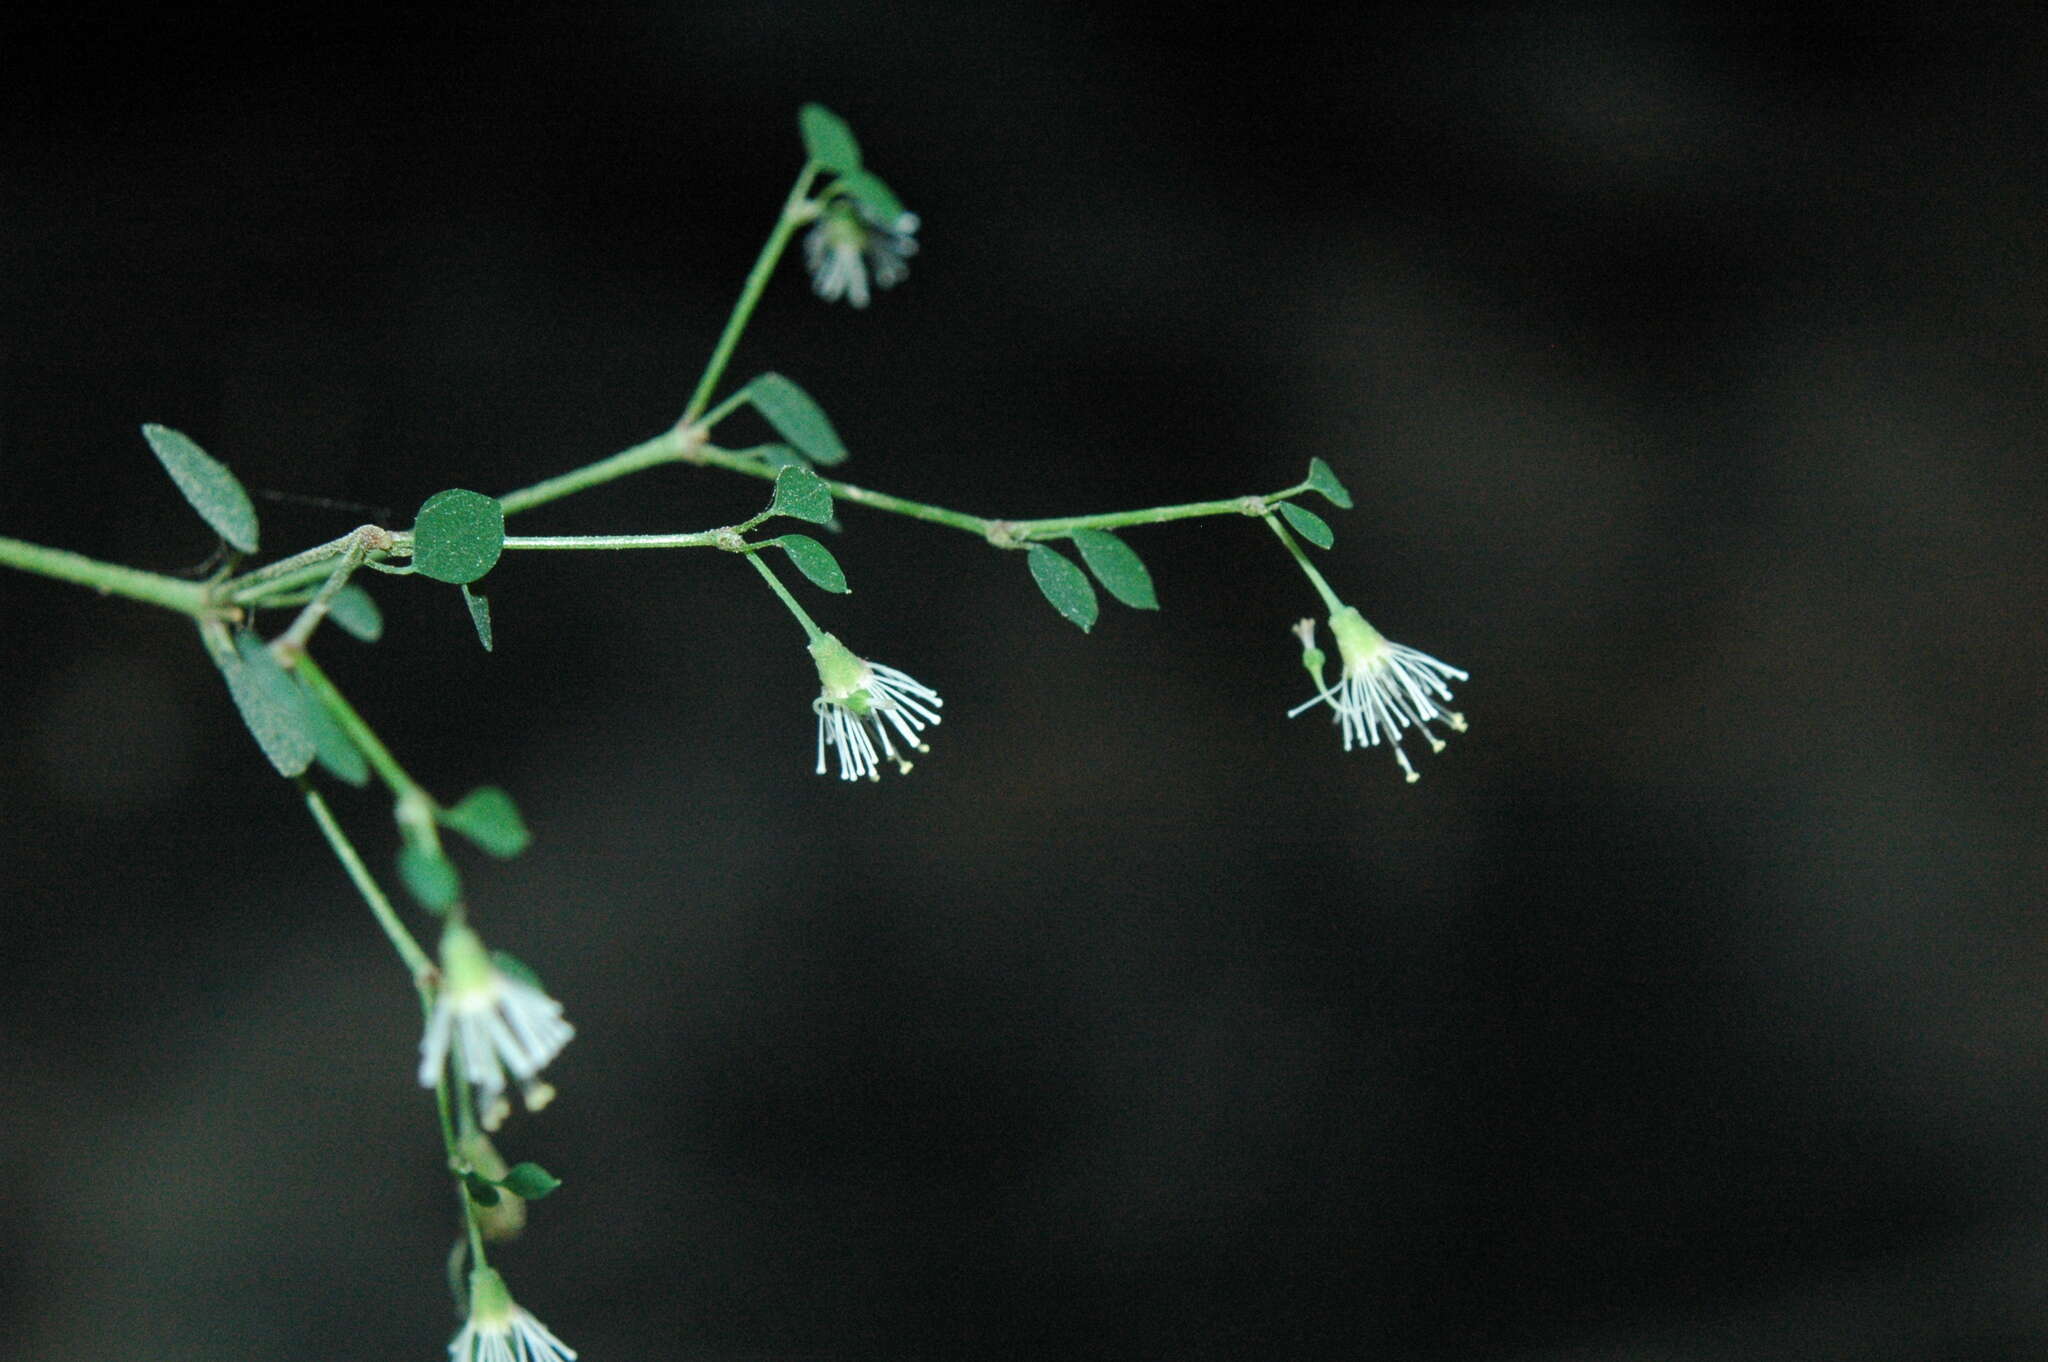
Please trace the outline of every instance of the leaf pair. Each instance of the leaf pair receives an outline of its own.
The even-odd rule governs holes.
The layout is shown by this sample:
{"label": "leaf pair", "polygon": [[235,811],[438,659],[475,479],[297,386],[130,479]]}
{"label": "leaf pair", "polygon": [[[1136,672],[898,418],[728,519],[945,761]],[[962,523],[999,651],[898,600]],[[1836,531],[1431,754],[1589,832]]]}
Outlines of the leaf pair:
{"label": "leaf pair", "polygon": [[858,143],[846,122],[817,103],[807,103],[799,110],[799,128],[809,159],[838,177],[826,190],[826,198],[841,192],[856,199],[880,221],[891,224],[903,214],[903,206],[884,181],[865,168]]}
{"label": "leaf pair", "polygon": [[[1109,531],[1095,529],[1075,529],[1069,536],[1089,569],[1114,598],[1135,609],[1157,610],[1158,604],[1149,572],[1136,553]],[[1091,630],[1099,615],[1099,606],[1088,576],[1063,555],[1042,542],[1027,545],[1027,557],[1031,573],[1040,590],[1059,613],[1086,632]]]}
{"label": "leaf pair", "polygon": [[[529,846],[532,837],[512,797],[500,787],[478,787],[452,807],[434,810],[434,821],[459,834],[488,855],[501,860],[516,857]],[[452,860],[434,842],[430,831],[409,836],[398,856],[398,873],[410,893],[425,907],[436,913],[443,913],[461,894],[460,876]]]}
{"label": "leaf pair", "polygon": [[[1290,501],[1282,501],[1278,508],[1280,514],[1297,533],[1319,548],[1328,549],[1334,544],[1334,531],[1322,517]],[[1353,504],[1351,495],[1325,461],[1320,458],[1312,458],[1306,482],[1307,486],[1341,509],[1350,509]]]}
{"label": "leaf pair", "polygon": [[502,1190],[527,1201],[542,1199],[560,1187],[562,1182],[536,1163],[523,1161],[513,1166],[502,1178],[490,1178],[472,1169],[461,1174],[468,1196],[479,1206],[488,1207],[497,1206]]}

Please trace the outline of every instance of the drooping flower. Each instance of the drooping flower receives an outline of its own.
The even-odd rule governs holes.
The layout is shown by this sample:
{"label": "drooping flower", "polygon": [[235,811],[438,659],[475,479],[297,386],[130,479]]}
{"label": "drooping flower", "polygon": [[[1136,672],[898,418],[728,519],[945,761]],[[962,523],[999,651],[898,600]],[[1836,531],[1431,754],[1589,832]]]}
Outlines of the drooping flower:
{"label": "drooping flower", "polygon": [[438,1083],[453,1046],[461,1074],[476,1090],[478,1110],[486,1130],[495,1130],[510,1109],[504,1098],[507,1070],[520,1085],[526,1108],[537,1111],[551,1101],[555,1090],[537,1077],[574,1034],[574,1028],[562,1017],[563,1008],[534,982],[501,968],[486,951],[480,938],[468,926],[450,925],[441,940],[441,980],[421,1042],[420,1083],[431,1088]]}
{"label": "drooping flower", "polygon": [[817,774],[826,774],[826,747],[837,748],[840,778],[878,780],[881,760],[890,760],[905,774],[913,763],[898,751],[897,742],[920,753],[929,750],[920,735],[925,726],[939,724],[942,701],[936,692],[898,670],[859,659],[832,635],[823,634],[809,646],[821,680],[821,694],[812,704],[818,719]]}
{"label": "drooping flower", "polygon": [[574,1362],[578,1354],[552,1334],[542,1323],[514,1302],[500,1274],[488,1267],[471,1272],[469,1317],[448,1348],[451,1362]]}
{"label": "drooping flower", "polygon": [[1467,728],[1463,716],[1438,704],[1453,698],[1448,679],[1468,680],[1468,674],[1422,652],[1391,642],[1365,621],[1356,609],[1345,605],[1330,615],[1329,624],[1338,644],[1343,667],[1336,687],[1322,686],[1323,654],[1314,646],[1314,621],[1304,620],[1294,628],[1304,642],[1304,662],[1320,688],[1319,693],[1288,712],[1291,718],[1319,704],[1329,704],[1342,730],[1345,751],[1386,741],[1411,782],[1419,778],[1402,748],[1403,730],[1412,728],[1438,753],[1446,744],[1427,726],[1436,721],[1459,733]]}
{"label": "drooping flower", "polygon": [[878,288],[890,288],[907,277],[907,259],[918,250],[914,235],[921,225],[917,215],[905,211],[887,222],[858,199],[841,195],[826,206],[805,241],[805,255],[816,293],[828,302],[843,297],[855,308],[865,308],[869,300],[869,274]]}

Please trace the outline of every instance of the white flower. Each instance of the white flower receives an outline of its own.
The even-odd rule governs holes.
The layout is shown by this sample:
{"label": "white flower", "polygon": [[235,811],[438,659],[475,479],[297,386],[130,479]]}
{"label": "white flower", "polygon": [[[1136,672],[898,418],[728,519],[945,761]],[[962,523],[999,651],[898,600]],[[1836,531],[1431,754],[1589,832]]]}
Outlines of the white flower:
{"label": "white flower", "polygon": [[536,1078],[575,1033],[563,1018],[561,1005],[532,983],[506,972],[493,962],[476,933],[465,926],[449,926],[441,941],[442,978],[421,1042],[420,1084],[431,1088],[438,1084],[453,1042],[462,1075],[476,1091],[478,1109],[486,1130],[495,1130],[509,1110],[503,1099],[507,1069],[520,1084],[527,1109],[539,1111],[554,1095],[553,1089]]}
{"label": "white flower", "polygon": [[497,1271],[484,1267],[471,1273],[469,1318],[449,1346],[450,1362],[574,1362],[578,1353],[559,1340],[537,1319],[515,1303]]}
{"label": "white flower", "polygon": [[[1291,718],[1320,703],[1329,703],[1341,728],[1346,751],[1387,741],[1411,783],[1419,778],[1401,747],[1404,729],[1413,728],[1439,753],[1446,744],[1426,726],[1436,721],[1459,733],[1467,729],[1463,716],[1436,703],[1453,698],[1447,679],[1468,680],[1468,674],[1424,653],[1387,640],[1353,608],[1343,606],[1328,618],[1342,657],[1342,674],[1337,687],[1327,688],[1288,712]],[[1304,640],[1304,661],[1321,686],[1322,654],[1314,648],[1314,622],[1305,620],[1295,630]]]}
{"label": "white flower", "polygon": [[944,703],[937,693],[899,670],[861,660],[829,633],[809,645],[821,678],[821,695],[812,704],[818,719],[817,774],[826,774],[825,748],[837,748],[841,779],[879,779],[879,763],[886,758],[907,774],[913,764],[897,751],[897,740],[921,753],[929,749],[920,736],[923,728],[940,723],[939,707]]}
{"label": "white flower", "polygon": [[921,225],[917,215],[905,211],[890,222],[881,221],[864,203],[842,196],[827,206],[805,240],[805,255],[817,295],[829,302],[844,296],[855,308],[864,308],[869,300],[868,278],[871,272],[877,288],[890,288],[908,276],[906,260],[917,251],[914,235]]}

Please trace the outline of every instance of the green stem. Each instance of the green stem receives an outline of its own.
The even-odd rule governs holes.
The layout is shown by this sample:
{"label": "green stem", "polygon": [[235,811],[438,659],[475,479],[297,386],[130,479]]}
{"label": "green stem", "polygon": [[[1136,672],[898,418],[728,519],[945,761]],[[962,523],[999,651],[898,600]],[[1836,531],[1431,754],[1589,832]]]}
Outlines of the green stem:
{"label": "green stem", "polygon": [[724,546],[732,532],[729,528],[697,532],[683,532],[668,534],[570,536],[539,536],[507,537],[502,544],[506,550],[595,550],[664,549]]}
{"label": "green stem", "polygon": [[780,581],[758,553],[747,554],[747,559],[763,577],[805,630],[809,641],[814,643],[824,636],[824,632],[812,619]]}
{"label": "green stem", "polygon": [[394,796],[403,804],[424,801],[430,808],[433,802],[422,787],[410,777],[367,723],[308,654],[301,654],[293,666],[352,743],[356,745]]}
{"label": "green stem", "polygon": [[[823,479],[834,498],[975,534],[1001,546],[1015,547],[1031,541],[1064,538],[1076,529],[1113,529],[1219,515],[1268,516],[1273,505],[1310,489],[1306,482],[1266,495],[1253,495],[1089,515],[1033,519],[1006,519],[978,516],[830,479]],[[753,453],[707,447],[692,453],[689,461],[772,481],[780,470]]]}
{"label": "green stem", "polygon": [[229,579],[219,589],[222,596],[239,602],[273,594],[304,582],[322,580],[327,572],[325,565],[334,558],[348,552],[359,540],[363,531],[359,530]]}
{"label": "green stem", "polygon": [[1333,614],[1344,608],[1343,604],[1297,542],[1295,538],[1280,521],[1278,517],[1269,513],[1263,518],[1279,538],[1325,602],[1329,613]]}
{"label": "green stem", "polygon": [[71,552],[0,536],[0,565],[95,589],[104,595],[120,595],[197,617],[206,617],[222,613],[211,586],[109,563]]}
{"label": "green stem", "polygon": [[272,646],[282,658],[286,659],[303,653],[316,629],[329,613],[332,601],[367,555],[369,542],[363,531],[350,536],[351,543],[320,588],[301,610],[291,626],[273,642]]}
{"label": "green stem", "polygon": [[583,467],[506,494],[497,499],[508,516],[659,464],[685,461],[703,436],[685,424],[679,424],[659,435],[618,453]]}
{"label": "green stem", "polygon": [[807,162],[794,184],[777,221],[746,280],[740,296],[681,420],[684,426],[694,425],[705,409],[781,255],[794,231],[815,218],[817,209],[807,201],[808,188],[821,168],[816,162]]}
{"label": "green stem", "polygon": [[429,983],[435,968],[433,961],[402,923],[387,896],[382,892],[344,831],[335,819],[321,795],[308,783],[301,781],[301,789],[310,811],[330,846],[398,954],[410,970],[421,993],[423,1004],[430,1003]]}

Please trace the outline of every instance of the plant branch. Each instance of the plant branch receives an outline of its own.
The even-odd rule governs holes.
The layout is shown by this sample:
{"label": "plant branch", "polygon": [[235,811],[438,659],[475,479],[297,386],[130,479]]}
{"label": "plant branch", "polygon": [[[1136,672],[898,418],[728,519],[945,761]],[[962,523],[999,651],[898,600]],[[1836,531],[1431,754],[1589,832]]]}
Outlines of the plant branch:
{"label": "plant branch", "polygon": [[809,161],[796,179],[777,221],[747,277],[741,293],[682,417],[681,425],[693,426],[705,409],[781,255],[794,231],[816,218],[817,208],[807,200],[808,189],[821,168],[815,161]]}
{"label": "plant branch", "polygon": [[210,584],[189,581],[98,560],[79,554],[0,536],[0,565],[91,588],[105,595],[118,595],[201,618],[219,615],[235,616],[239,613],[218,605]]}

